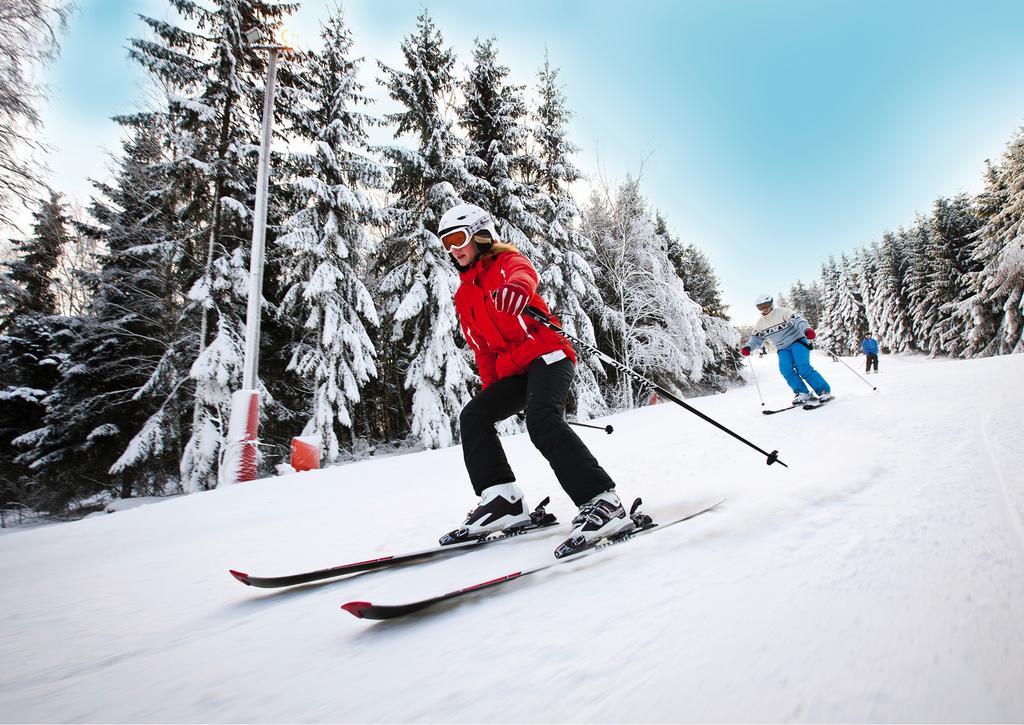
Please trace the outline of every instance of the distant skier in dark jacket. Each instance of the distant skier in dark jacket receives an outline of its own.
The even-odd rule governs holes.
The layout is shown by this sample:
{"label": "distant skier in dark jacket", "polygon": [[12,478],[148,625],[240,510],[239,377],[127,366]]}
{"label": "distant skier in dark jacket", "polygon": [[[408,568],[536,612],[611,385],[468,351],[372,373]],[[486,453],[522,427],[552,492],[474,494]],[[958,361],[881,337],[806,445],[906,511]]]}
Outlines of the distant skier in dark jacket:
{"label": "distant skier in dark jacket", "polygon": [[538,276],[530,261],[513,246],[500,243],[492,216],[476,205],[462,204],[443,214],[438,235],[460,273],[460,285],[453,298],[464,337],[474,352],[483,388],[464,408],[460,417],[464,461],[479,502],[460,528],[445,538],[473,538],[490,532],[518,527],[530,522],[529,512],[496,432],[495,423],[524,410],[529,438],[550,464],[559,483],[580,509],[568,542],[585,543],[617,533],[634,526],[615,491],[615,483],[563,418],[577,355],[567,340],[523,312],[528,305],[548,314],[548,307],[537,292]]}
{"label": "distant skier in dark jacket", "polygon": [[862,352],[866,355],[865,372],[869,373],[873,367],[875,372],[878,373],[878,353],[879,349],[877,340],[874,339],[871,332],[867,332],[864,339],[861,343]]}
{"label": "distant skier in dark jacket", "polygon": [[807,402],[813,397],[808,390],[808,384],[822,403],[832,398],[830,387],[823,377],[810,364],[810,344],[806,341],[814,339],[816,333],[800,314],[789,309],[775,306],[771,295],[763,294],[754,301],[762,317],[755,323],[753,334],[741,351],[741,355],[748,356],[768,340],[777,348],[780,371],[795,394],[794,405]]}

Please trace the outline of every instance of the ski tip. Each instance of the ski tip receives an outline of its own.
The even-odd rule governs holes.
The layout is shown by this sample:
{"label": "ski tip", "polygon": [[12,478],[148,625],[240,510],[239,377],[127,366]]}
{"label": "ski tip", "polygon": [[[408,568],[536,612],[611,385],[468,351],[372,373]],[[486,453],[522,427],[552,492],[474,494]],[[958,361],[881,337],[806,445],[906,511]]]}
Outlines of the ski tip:
{"label": "ski tip", "polygon": [[341,605],[341,609],[346,611],[358,618],[364,618],[363,612],[367,609],[372,606],[372,603],[364,601],[353,601]]}
{"label": "ski tip", "polygon": [[234,570],[229,570],[229,572],[235,579],[244,584],[251,586],[249,579],[249,575],[246,573]]}

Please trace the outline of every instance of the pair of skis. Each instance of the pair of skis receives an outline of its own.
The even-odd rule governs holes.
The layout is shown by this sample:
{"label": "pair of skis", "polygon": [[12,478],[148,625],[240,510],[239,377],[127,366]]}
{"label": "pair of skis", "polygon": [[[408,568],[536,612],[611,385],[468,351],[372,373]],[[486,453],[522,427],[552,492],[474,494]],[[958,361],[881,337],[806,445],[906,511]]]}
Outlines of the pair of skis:
{"label": "pair of skis", "polygon": [[835,398],[831,398],[825,401],[817,400],[811,400],[804,403],[797,403],[780,409],[770,410],[764,410],[761,412],[765,415],[771,415],[786,412],[795,409],[800,408],[804,410],[813,410],[821,407]]}
{"label": "pair of skis", "polygon": [[[602,549],[628,541],[656,530],[661,530],[708,512],[720,505],[726,499],[696,506],[684,515],[664,523],[657,523],[645,514],[636,512],[641,502],[638,498],[631,510],[634,527],[618,535],[592,543],[560,558],[528,569],[521,570],[437,596],[394,605],[382,605],[364,601],[353,601],[342,605],[342,609],[361,619],[385,620],[399,617],[484,590],[490,589],[561,564],[571,562]],[[484,545],[521,537],[557,525],[554,517],[542,510],[550,499],[545,499],[534,512],[531,524],[511,532],[504,532],[465,543],[436,547],[398,556],[390,556],[292,575],[273,577],[256,577],[234,570],[229,571],[235,579],[250,586],[276,588],[329,579],[365,571],[381,570],[404,563],[423,562],[460,552],[476,549]],[[539,510],[541,517],[539,521],[536,516]]]}
{"label": "pair of skis", "polygon": [[714,509],[726,500],[722,499],[709,505],[704,504],[684,515],[664,523],[655,523],[649,516],[634,513],[641,500],[637,499],[633,507],[634,522],[639,515],[642,524],[622,534],[605,539],[543,564],[511,573],[437,596],[395,605],[382,605],[364,601],[354,601],[343,604],[341,608],[360,619],[385,620],[400,617],[485,590],[491,589],[542,571],[577,560],[595,552],[683,522]]}

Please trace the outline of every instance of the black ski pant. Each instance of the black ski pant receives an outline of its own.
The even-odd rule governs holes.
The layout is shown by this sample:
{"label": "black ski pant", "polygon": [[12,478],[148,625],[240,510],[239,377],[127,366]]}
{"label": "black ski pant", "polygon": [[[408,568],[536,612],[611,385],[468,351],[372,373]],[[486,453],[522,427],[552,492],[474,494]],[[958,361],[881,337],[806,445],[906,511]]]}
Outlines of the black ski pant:
{"label": "black ski pant", "polygon": [[525,408],[527,429],[532,442],[549,463],[559,483],[578,507],[600,493],[614,488],[614,483],[564,418],[565,407],[574,372],[573,362],[567,357],[550,365],[538,357],[529,367],[526,374],[500,379],[475,396],[459,415],[465,464],[475,491],[479,495],[489,486],[516,481],[495,429],[495,423],[511,416]]}
{"label": "black ski pant", "polygon": [[878,355],[875,353],[866,353],[866,362],[865,373],[869,372],[873,367],[876,373],[878,370]]}

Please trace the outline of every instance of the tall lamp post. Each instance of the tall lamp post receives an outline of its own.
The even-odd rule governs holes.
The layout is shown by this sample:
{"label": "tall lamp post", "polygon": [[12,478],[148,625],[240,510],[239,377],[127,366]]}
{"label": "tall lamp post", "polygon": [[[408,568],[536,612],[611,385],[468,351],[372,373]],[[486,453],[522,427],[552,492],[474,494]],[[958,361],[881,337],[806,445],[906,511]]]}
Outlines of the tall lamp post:
{"label": "tall lamp post", "polygon": [[252,49],[269,51],[264,98],[261,142],[259,154],[250,265],[250,281],[248,293],[243,378],[242,388],[232,395],[231,414],[220,479],[223,484],[255,480],[257,473],[257,454],[259,415],[259,404],[257,391],[263,272],[264,267],[270,147],[272,135],[277,63],[280,53],[292,50],[288,46],[277,44],[261,44],[262,32],[255,28],[245,32],[245,39]]}

